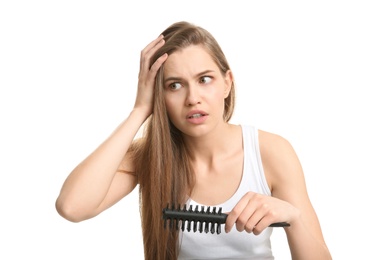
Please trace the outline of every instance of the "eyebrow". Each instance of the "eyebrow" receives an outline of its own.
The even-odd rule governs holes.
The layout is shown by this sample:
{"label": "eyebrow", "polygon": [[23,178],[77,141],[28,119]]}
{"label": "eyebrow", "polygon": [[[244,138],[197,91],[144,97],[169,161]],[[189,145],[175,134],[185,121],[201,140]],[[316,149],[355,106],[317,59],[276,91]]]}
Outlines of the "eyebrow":
{"label": "eyebrow", "polygon": [[[207,70],[203,71],[195,75],[195,77],[199,77],[206,74],[216,72],[213,70]],[[165,79],[164,78],[164,83],[165,83],[169,81],[178,81],[183,79],[179,77],[169,77]]]}

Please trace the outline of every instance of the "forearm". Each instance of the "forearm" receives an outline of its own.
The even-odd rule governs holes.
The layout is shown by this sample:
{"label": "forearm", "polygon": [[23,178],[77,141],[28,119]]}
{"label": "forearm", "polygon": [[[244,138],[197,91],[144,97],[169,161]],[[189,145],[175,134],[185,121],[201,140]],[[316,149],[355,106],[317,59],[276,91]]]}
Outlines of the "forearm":
{"label": "forearm", "polygon": [[290,227],[285,228],[290,248],[291,254],[293,260],[328,260],[332,259],[329,251],[326,245],[313,234],[311,232],[306,226],[303,221],[299,220],[292,223]]}
{"label": "forearm", "polygon": [[88,218],[98,213],[98,208],[105,199],[117,170],[132,142],[141,126],[146,119],[148,115],[142,111],[137,110],[133,110],[130,114],[113,132],[103,143],[75,168],[70,174],[63,185],[59,196],[56,203],[57,209],[61,214],[66,216],[74,221]]}

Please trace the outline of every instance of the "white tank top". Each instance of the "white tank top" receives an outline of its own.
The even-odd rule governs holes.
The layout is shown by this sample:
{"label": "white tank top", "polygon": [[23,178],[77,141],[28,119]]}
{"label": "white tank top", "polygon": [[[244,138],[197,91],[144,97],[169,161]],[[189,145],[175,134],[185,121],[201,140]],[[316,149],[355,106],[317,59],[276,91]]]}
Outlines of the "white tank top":
{"label": "white tank top", "polygon": [[[224,225],[222,225],[222,229],[220,234],[205,233],[180,231],[179,242],[180,251],[178,259],[227,259],[231,260],[240,259],[274,259],[271,249],[270,237],[272,233],[272,228],[270,227],[264,230],[261,234],[256,236],[252,233],[242,232],[237,231],[234,224],[233,229],[228,233],[224,233]],[[244,195],[249,191],[263,194],[271,196],[271,192],[266,181],[262,165],[258,140],[258,131],[255,127],[242,125],[244,153],[244,162],[242,180],[237,190],[232,197],[222,204],[211,206],[222,207],[222,212],[229,212]],[[193,209],[196,205],[208,207],[206,206],[189,199],[186,206],[193,205]]]}

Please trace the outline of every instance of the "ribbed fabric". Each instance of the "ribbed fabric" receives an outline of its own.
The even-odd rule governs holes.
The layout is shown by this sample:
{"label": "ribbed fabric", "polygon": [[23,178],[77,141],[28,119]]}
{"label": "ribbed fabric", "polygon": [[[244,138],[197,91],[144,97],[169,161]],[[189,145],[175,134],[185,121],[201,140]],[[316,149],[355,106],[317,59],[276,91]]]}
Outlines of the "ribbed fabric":
{"label": "ribbed fabric", "polygon": [[[224,232],[224,225],[222,225],[222,231],[219,235],[209,233],[189,232],[185,231],[180,233],[180,249],[179,260],[200,259],[256,259],[260,260],[267,259],[274,259],[271,249],[270,237],[272,233],[272,228],[267,228],[261,234],[257,236],[252,233],[242,232],[236,231],[235,225],[229,234]],[[242,180],[237,190],[232,197],[222,204],[210,206],[222,207],[222,212],[229,212],[244,195],[249,191],[263,194],[271,196],[271,193],[266,181],[262,165],[258,140],[258,131],[255,127],[251,126],[242,125],[244,153],[244,162]],[[207,207],[207,205],[203,205],[189,199],[186,205],[203,206]]]}

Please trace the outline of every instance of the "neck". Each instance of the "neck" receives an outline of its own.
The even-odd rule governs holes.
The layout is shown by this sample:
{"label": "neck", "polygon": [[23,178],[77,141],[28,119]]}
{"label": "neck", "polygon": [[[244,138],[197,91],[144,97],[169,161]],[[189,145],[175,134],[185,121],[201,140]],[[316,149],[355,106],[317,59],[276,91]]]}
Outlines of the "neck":
{"label": "neck", "polygon": [[208,134],[198,137],[194,137],[186,136],[184,140],[190,152],[191,159],[194,161],[207,161],[211,161],[219,155],[225,153],[231,149],[235,144],[236,139],[239,133],[239,126],[234,125],[226,123],[218,126]]}

